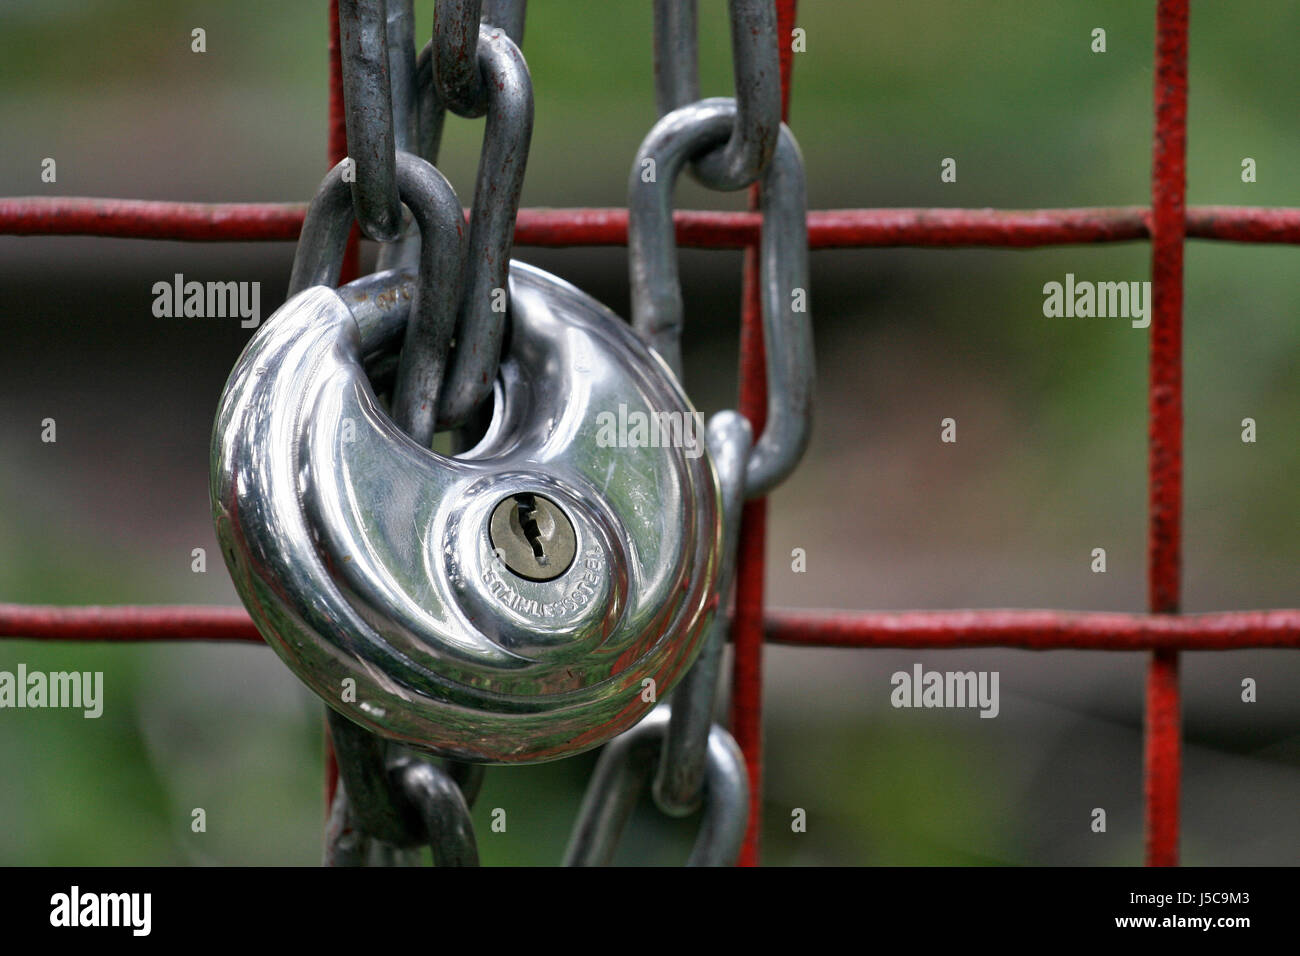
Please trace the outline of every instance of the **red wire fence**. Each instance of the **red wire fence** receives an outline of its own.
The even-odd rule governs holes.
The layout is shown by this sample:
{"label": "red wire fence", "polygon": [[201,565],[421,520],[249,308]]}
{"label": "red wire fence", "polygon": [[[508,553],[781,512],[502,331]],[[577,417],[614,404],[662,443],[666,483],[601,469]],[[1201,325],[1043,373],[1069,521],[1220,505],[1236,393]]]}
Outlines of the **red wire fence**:
{"label": "red wire fence", "polygon": [[[1180,615],[1182,468],[1182,283],[1185,238],[1300,245],[1300,208],[1185,207],[1188,0],[1158,0],[1152,207],[1010,211],[962,209],[859,209],[811,211],[807,219],[813,249],[895,246],[1028,247],[1150,239],[1153,295],[1148,388],[1148,614],[1038,610],[973,610],[893,613],[765,610],[763,596],[766,502],[747,503],[742,528],[733,621],[732,732],[747,758],[752,808],[741,864],[758,864],[762,773],[762,654],[765,641],[798,646],[917,649],[995,647],[1149,652],[1144,736],[1146,860],[1150,866],[1178,863],[1181,732],[1179,652],[1300,647],[1300,610],[1287,609]],[[81,198],[0,198],[0,235],[73,235],[201,241],[296,240],[306,204],[205,204]],[[209,640],[262,642],[243,609],[222,607],[52,607],[0,604],[0,636],[46,640],[99,641]],[[740,409],[760,432],[767,403],[756,254],[759,214],[686,211],[675,215],[679,245],[745,249],[740,372]],[[625,209],[524,209],[518,214],[517,246],[624,245],[628,235]],[[335,3],[331,1],[329,161],[346,156]],[[796,0],[777,0],[779,36],[791,37]],[[788,111],[792,50],[782,43],[783,110]],[[356,275],[356,231],[342,280]]]}

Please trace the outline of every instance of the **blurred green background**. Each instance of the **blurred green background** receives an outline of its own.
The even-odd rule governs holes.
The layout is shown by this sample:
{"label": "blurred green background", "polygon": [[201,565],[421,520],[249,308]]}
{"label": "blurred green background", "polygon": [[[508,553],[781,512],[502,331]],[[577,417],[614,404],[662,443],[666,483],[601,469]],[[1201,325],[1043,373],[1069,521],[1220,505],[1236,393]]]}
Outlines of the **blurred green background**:
{"label": "blurred green background", "polygon": [[[772,605],[874,609],[1011,606],[1141,610],[1145,604],[1145,334],[1120,320],[1043,318],[1041,285],[1049,281],[1146,279],[1150,247],[1128,243],[1027,251],[878,249],[813,253],[811,289],[819,355],[816,435],[802,469],[771,498],[767,592]],[[261,281],[264,318],[283,298],[293,247],[0,237],[0,600],[33,603],[236,603],[210,531],[206,448],[220,386],[249,334],[234,320],[154,319],[151,284],[171,278]],[[836,651],[768,650],[765,859],[772,864],[1140,863],[1142,654]],[[807,161],[810,207],[991,206],[1011,208],[1146,204],[1149,195],[1154,4],[1124,0],[1074,3],[803,0],[791,120]],[[211,201],[308,199],[325,169],[327,15],[324,1],[6,0],[0,7],[0,174],[5,195],[89,195]],[[310,864],[320,860],[322,709],[267,649],[257,647],[48,645],[2,641],[0,668],[104,670],[107,702],[98,721],[61,711],[0,711],[0,864]],[[1295,248],[1190,243],[1186,263],[1186,464],[1184,604],[1187,611],[1296,605],[1300,329]],[[1242,651],[1185,656],[1184,862],[1293,864],[1300,861],[1300,654]],[[649,1],[532,0],[524,45],[537,97],[525,206],[623,205],[630,158],[654,118]],[[1300,140],[1294,109],[1298,7],[1288,0],[1192,4],[1189,204],[1297,205]],[[492,772],[475,812],[485,863],[557,863],[593,756]],[[688,386],[706,413],[734,403],[740,253],[684,251]],[[930,668],[999,670],[1002,714],[891,709],[889,675],[918,661]],[[627,314],[625,250],[518,250],[518,256],[557,272]],[[644,806],[628,831],[620,861],[681,862],[696,821],[665,822]],[[724,2],[704,0],[701,12],[702,87],[709,96],[732,90]],[[483,124],[449,118],[441,166],[468,203]],[[739,208],[744,197],[711,194],[683,181],[680,207]],[[958,420],[958,444],[938,442],[940,418]],[[1239,701],[1243,676],[1259,681],[1259,703]],[[1092,548],[1107,548],[1107,574],[1088,571]],[[418,3],[420,38],[431,33],[432,2]],[[1091,808],[1107,809],[1108,833],[1090,832]],[[1240,442],[1241,418],[1258,421],[1258,443]],[[1242,157],[1258,161],[1258,183],[1240,182]],[[40,182],[42,158],[57,159],[58,183]],[[957,159],[957,183],[940,183],[942,158]],[[190,52],[191,28],[207,30],[207,53]],[[44,417],[57,419],[57,444],[39,441]],[[487,828],[493,807],[507,809],[506,833]],[[207,548],[207,573],[191,572],[192,548]],[[1107,30],[1107,53],[1090,52],[1092,28]],[[792,809],[807,810],[807,833],[790,832]],[[794,547],[807,550],[807,573],[790,571]],[[195,807],[206,810],[207,832],[190,832]]]}

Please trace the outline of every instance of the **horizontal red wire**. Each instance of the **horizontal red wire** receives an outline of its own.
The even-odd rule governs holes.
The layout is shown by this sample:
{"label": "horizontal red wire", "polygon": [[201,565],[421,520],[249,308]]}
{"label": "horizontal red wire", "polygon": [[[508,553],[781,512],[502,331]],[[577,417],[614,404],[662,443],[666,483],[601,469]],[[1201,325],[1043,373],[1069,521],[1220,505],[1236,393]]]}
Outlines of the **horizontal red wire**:
{"label": "horizontal red wire", "polygon": [[[815,647],[876,648],[947,648],[1006,647],[1036,650],[1075,649],[1126,651],[1169,649],[1210,651],[1255,648],[1300,648],[1300,609],[1237,611],[1184,615],[1038,610],[966,610],[879,612],[813,611],[778,609],[766,613],[765,630],[768,642]],[[259,643],[263,641],[243,608],[203,606],[51,606],[0,604],[0,638],[70,641],[237,641]]]}
{"label": "horizontal red wire", "polygon": [[[887,246],[971,246],[1024,247],[1140,240],[1150,237],[1150,210],[1144,207],[1031,210],[959,209],[847,209],[811,211],[808,215],[810,247],[817,249]],[[0,199],[0,235],[77,235],[194,241],[292,241],[298,238],[306,204],[209,204],[117,199],[23,197]],[[626,245],[628,210],[617,208],[520,209],[516,229],[516,243],[522,246],[581,246]],[[1300,208],[1232,207],[1206,206],[1187,209],[1187,237],[1254,243],[1300,244]],[[761,223],[759,213],[681,210],[674,215],[679,245],[700,248],[741,248],[758,241]]]}
{"label": "horizontal red wire", "polygon": [[0,198],[0,234],[21,235],[80,235],[125,238],[201,241],[252,241],[297,240],[307,206],[303,203],[204,203],[69,197],[63,198],[23,197],[19,198]]}
{"label": "horizontal red wire", "polygon": [[0,604],[0,636],[22,639],[113,642],[189,640],[204,641],[242,641],[262,643],[263,639],[242,607],[216,606],[56,606]]}
{"label": "horizontal red wire", "polygon": [[1200,650],[1231,650],[1247,648],[1300,648],[1300,609],[1222,612],[1182,616],[1041,610],[976,610],[867,613],[777,610],[768,613],[766,631],[769,642],[820,647],[917,648],[1008,647],[1034,650],[1076,649],[1130,651],[1161,649]]}

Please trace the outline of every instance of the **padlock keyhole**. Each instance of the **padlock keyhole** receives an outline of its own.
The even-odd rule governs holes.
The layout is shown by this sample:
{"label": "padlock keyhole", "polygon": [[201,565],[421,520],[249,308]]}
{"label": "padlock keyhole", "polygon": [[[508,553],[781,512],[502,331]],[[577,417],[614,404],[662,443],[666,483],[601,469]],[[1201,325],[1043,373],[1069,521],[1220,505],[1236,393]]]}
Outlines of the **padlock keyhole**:
{"label": "padlock keyhole", "polygon": [[488,531],[491,546],[507,569],[522,578],[534,581],[549,581],[568,571],[576,556],[577,542],[573,524],[556,502],[546,496],[529,492],[517,492],[498,501],[491,514]]}
{"label": "padlock keyhole", "polygon": [[517,508],[517,519],[524,533],[525,538],[531,547],[538,563],[542,565],[548,564],[549,560],[545,552],[543,541],[543,533],[538,525],[536,503],[533,494],[522,493],[516,496]]}

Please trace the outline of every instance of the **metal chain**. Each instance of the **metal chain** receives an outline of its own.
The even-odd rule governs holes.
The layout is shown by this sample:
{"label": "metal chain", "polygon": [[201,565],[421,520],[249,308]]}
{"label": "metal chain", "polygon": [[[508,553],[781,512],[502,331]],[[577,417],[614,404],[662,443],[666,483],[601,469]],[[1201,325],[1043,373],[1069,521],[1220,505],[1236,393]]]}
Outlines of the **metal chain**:
{"label": "metal chain", "polygon": [[433,78],[439,98],[456,114],[470,119],[491,111],[491,80],[483,76],[479,64],[480,24],[501,30],[516,47],[522,44],[527,0],[438,0],[434,12],[434,43],[437,68]]}
{"label": "metal chain", "polygon": [[[692,159],[692,170],[697,180],[708,188],[729,192],[756,183],[772,158],[781,125],[781,93],[775,5],[771,0],[729,0],[728,8],[730,25],[737,119],[726,142]],[[655,0],[655,25],[654,29],[656,97],[660,116],[700,100],[697,47],[697,0]]]}
{"label": "metal chain", "polygon": [[[456,786],[454,766],[446,769],[398,751],[334,710],[329,710],[330,728],[338,759],[341,779],[327,835],[326,862],[338,865],[411,862],[407,849],[424,843],[432,846],[435,863],[473,865],[477,860],[467,802]],[[449,183],[432,165],[405,152],[396,155],[396,183],[420,230],[420,265],[414,278],[409,270],[391,270],[345,286],[341,293],[357,319],[364,355],[374,355],[398,334],[405,335],[402,356],[425,355],[434,363],[435,390],[454,320],[454,299],[442,294],[457,289],[463,273],[464,245],[461,207]],[[345,175],[350,166],[343,161],[328,173],[307,211],[290,278],[290,297],[314,285],[331,285],[336,282],[354,211]],[[407,426],[412,419],[396,411],[395,419]]]}
{"label": "metal chain", "polygon": [[522,46],[525,25],[527,0],[484,0],[482,14],[482,22],[503,30],[516,46]]}
{"label": "metal chain", "polygon": [[454,112],[463,117],[471,118],[483,115],[487,110],[488,93],[480,75],[478,60],[479,30],[482,12],[482,0],[438,0],[434,12],[435,86],[442,101]]}
{"label": "metal chain", "polygon": [[[760,255],[760,276],[768,390],[768,416],[762,435],[752,444],[749,423],[736,412],[721,412],[709,422],[709,443],[722,488],[725,550],[718,594],[725,602],[732,583],[742,500],[763,495],[793,470],[807,445],[810,430],[813,377],[812,333],[806,306],[807,270],[806,200],[802,160],[792,134],[783,125],[774,159],[762,177],[760,199],[763,221]],[[630,190],[629,237],[634,325],[680,376],[683,305],[678,276],[671,198],[676,179],[688,159],[724,140],[739,118],[735,102],[713,98],[676,110],[658,123],[644,141],[635,163]],[[672,695],[672,716],[653,790],[657,803],[663,811],[681,816],[697,809],[726,625],[720,613],[700,658]],[[649,159],[658,172],[654,182],[645,183],[640,175]]]}
{"label": "metal chain", "polygon": [[[660,707],[635,727],[611,741],[602,751],[588,788],[563,861],[566,866],[597,866],[610,864],[621,833],[654,768],[655,761],[665,739],[670,716]],[[707,749],[707,786],[709,801],[687,866],[725,866],[733,864],[743,841],[748,815],[748,788],[744,758],[731,735],[714,723],[709,734]]]}
{"label": "metal chain", "polygon": [[[517,46],[502,29],[482,25],[477,31],[477,69],[486,92],[487,115],[471,213],[469,245],[463,294],[458,312],[456,342],[438,417],[441,428],[460,426],[491,393],[499,361],[507,316],[508,274],[517,215],[533,126],[533,92],[527,65]],[[442,61],[434,56],[435,77]]]}
{"label": "metal chain", "polygon": [[793,471],[806,447],[810,430],[814,369],[811,325],[807,308],[806,192],[802,159],[794,136],[781,123],[773,4],[733,0],[731,7],[737,98],[690,101],[697,96],[694,1],[656,0],[656,85],[661,109],[668,112],[646,136],[633,164],[629,188],[629,253],[633,325],[681,380],[681,338],[684,319],[672,213],[672,191],[683,167],[691,162],[698,179],[716,189],[735,189],[758,180],[763,221],[759,261],[768,394],[767,422],[756,443],[749,422],[734,410],[717,413],[708,424],[708,442],[722,493],[723,555],[718,585],[718,610],[699,657],[665,704],[639,725],[610,743],[602,753],[572,833],[566,862],[575,865],[605,864],[611,860],[623,825],[654,769],[653,796],[662,813],[683,817],[705,806],[701,829],[688,865],[730,865],[739,853],[748,819],[747,770],[734,738],[713,719],[726,625],[725,604],[733,581],[742,504],[746,497],[761,497]]}
{"label": "metal chain", "polygon": [[333,710],[329,710],[329,724],[340,770],[340,779],[326,832],[326,862],[330,865],[365,865],[369,863],[401,863],[410,859],[401,853],[421,845],[429,845],[435,866],[478,866],[478,855],[469,808],[481,782],[481,767],[473,768],[479,779],[460,775],[429,760],[400,752],[393,754],[387,743]]}
{"label": "metal chain", "polygon": [[[501,27],[480,26],[479,3],[439,2],[433,41],[416,57],[413,0],[339,0],[339,21],[349,159],[332,169],[320,187],[304,224],[290,282],[290,295],[314,284],[334,285],[354,214],[367,236],[382,242],[378,273],[339,290],[357,319],[369,372],[391,388],[392,418],[416,441],[428,448],[438,427],[453,427],[467,421],[491,390],[503,336],[504,314],[494,308],[497,290],[506,290],[514,227],[532,127],[532,89],[526,65],[516,45],[523,32],[524,2],[489,2],[488,19]],[[482,768],[447,760],[445,768],[393,747],[331,709],[330,726],[341,774],[327,834],[326,861],[333,864],[408,863],[412,846],[429,844],[436,865],[477,865],[477,855],[468,807],[482,781]],[[488,115],[467,244],[461,203],[434,165],[448,99],[459,114]],[[475,103],[440,93],[441,78],[460,68],[456,89],[469,89]],[[381,355],[404,324],[404,341],[395,363]],[[462,38],[458,56],[434,54],[448,48],[437,36]],[[353,173],[351,190],[343,189],[348,172]]]}
{"label": "metal chain", "polygon": [[[810,430],[813,348],[807,301],[807,253],[806,192],[802,157],[792,133],[782,124],[773,161],[764,172],[759,192],[764,225],[760,242],[760,277],[767,360],[768,400],[767,423],[747,466],[746,497],[762,497],[793,470],[805,450]],[[735,101],[716,97],[676,110],[658,122],[645,139],[633,165],[629,189],[629,249],[633,324],[680,378],[684,308],[677,265],[675,232],[672,223],[672,191],[677,177],[688,159],[724,141],[739,118]],[[653,181],[643,181],[647,168],[656,170]]]}
{"label": "metal chain", "polygon": [[[397,181],[401,195],[413,212],[421,232],[419,276],[399,363],[392,404],[394,419],[417,441],[427,446],[433,437],[433,416],[426,411],[435,407],[455,320],[455,304],[463,276],[464,246],[460,203],[450,185],[434,166],[406,152],[396,156]],[[305,219],[290,279],[289,295],[316,284],[334,285],[350,229],[352,208],[345,187],[346,161],[337,165],[324,179]]]}
{"label": "metal chain", "polygon": [[[419,151],[419,118],[417,86],[417,57],[415,43],[415,29],[414,0],[385,0],[389,92],[394,123],[394,146],[397,151],[415,153],[436,165],[436,157]],[[418,229],[409,211],[404,209],[400,240],[380,245],[375,271],[414,265],[419,246]]]}
{"label": "metal chain", "polygon": [[[331,171],[308,212],[290,290],[334,281],[353,213],[371,239],[403,239],[381,250],[380,272],[339,290],[357,319],[368,370],[377,382],[392,383],[394,419],[426,448],[436,429],[462,425],[484,403],[495,376],[507,316],[493,301],[506,291],[514,224],[534,117],[531,83],[519,46],[524,22],[523,0],[439,0],[431,42],[415,57],[412,0],[339,0],[349,144],[357,166],[350,200],[343,187],[345,163]],[[654,774],[653,797],[664,812],[681,816],[706,808],[690,865],[723,865],[735,861],[748,821],[748,789],[744,759],[730,734],[713,720],[725,633],[724,603],[730,593],[743,500],[765,494],[794,468],[808,441],[812,384],[812,338],[806,309],[807,243],[802,159],[792,135],[782,124],[774,7],[770,0],[730,0],[736,99],[698,100],[694,1],[656,0],[656,88],[663,117],[644,140],[631,176],[629,250],[634,326],[680,379],[683,312],[672,220],[672,188],[685,165],[709,188],[732,191],[761,181],[761,283],[769,400],[767,424],[756,442],[747,419],[733,411],[717,413],[709,422],[708,443],[721,488],[723,523],[718,608],[699,657],[665,707],[605,747],[571,838],[566,864],[608,863],[638,795]],[[468,807],[483,770],[449,761],[445,767],[395,748],[332,711],[329,719],[342,775],[328,830],[327,860],[336,864],[411,863],[410,847],[430,844],[437,865],[478,862]],[[431,164],[437,154],[446,109],[465,117],[487,116],[467,244],[455,193]],[[405,327],[404,344],[395,362],[384,347]]]}
{"label": "metal chain", "polygon": [[471,214],[465,274],[459,288],[453,346],[445,369],[436,370],[429,350],[403,357],[395,389],[412,421],[411,434],[427,446],[435,431],[462,426],[490,394],[500,356],[508,304],[508,270],[533,121],[533,94],[527,65],[512,36],[522,37],[525,3],[519,0],[489,2],[486,15],[504,26],[480,23],[480,0],[442,0],[435,9],[435,36],[418,58],[413,52],[414,20],[411,0],[342,0],[339,10],[346,117],[350,158],[355,164],[354,206],[363,230],[373,239],[405,241],[380,252],[379,269],[410,266],[415,240],[410,220],[403,221],[396,181],[396,157],[413,148],[431,164],[436,159],[446,107],[461,116],[487,116]]}
{"label": "metal chain", "polygon": [[386,5],[385,0],[338,0],[338,11],[344,99],[346,104],[345,119],[349,156],[356,168],[352,191],[357,219],[364,233],[376,241],[390,241],[399,237],[402,217],[395,165],[396,154],[392,99],[390,93]]}

